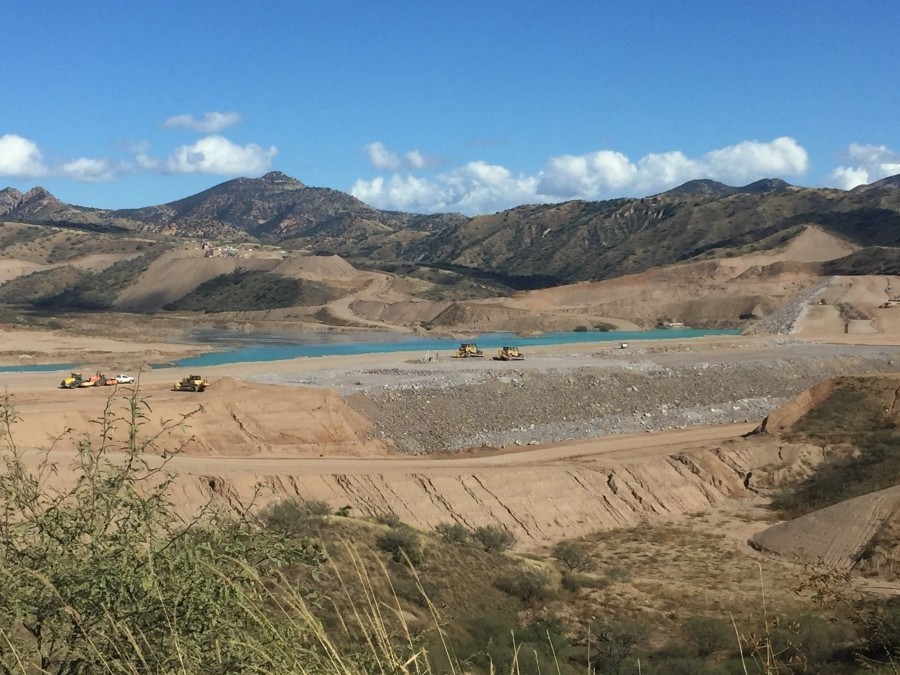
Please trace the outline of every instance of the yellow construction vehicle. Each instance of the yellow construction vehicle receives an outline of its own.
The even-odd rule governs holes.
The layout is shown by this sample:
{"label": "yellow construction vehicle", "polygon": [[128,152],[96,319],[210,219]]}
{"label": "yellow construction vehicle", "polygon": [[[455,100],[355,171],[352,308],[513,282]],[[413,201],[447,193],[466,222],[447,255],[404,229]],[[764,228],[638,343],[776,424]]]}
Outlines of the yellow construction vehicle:
{"label": "yellow construction vehicle", "polygon": [[461,343],[461,344],[457,352],[454,356],[454,358],[462,358],[483,357],[483,351],[479,349],[475,343]]}
{"label": "yellow construction vehicle", "polygon": [[204,379],[199,375],[194,375],[192,374],[176,382],[173,387],[173,391],[179,391],[202,392],[209,386],[209,381]]}
{"label": "yellow construction vehicle", "polygon": [[78,388],[84,380],[83,375],[79,373],[72,372],[69,376],[63,379],[60,384],[61,388],[71,389]]}
{"label": "yellow construction vehicle", "polygon": [[493,357],[493,360],[505,361],[516,360],[524,360],[524,356],[516,346],[502,346],[498,351],[497,355]]}

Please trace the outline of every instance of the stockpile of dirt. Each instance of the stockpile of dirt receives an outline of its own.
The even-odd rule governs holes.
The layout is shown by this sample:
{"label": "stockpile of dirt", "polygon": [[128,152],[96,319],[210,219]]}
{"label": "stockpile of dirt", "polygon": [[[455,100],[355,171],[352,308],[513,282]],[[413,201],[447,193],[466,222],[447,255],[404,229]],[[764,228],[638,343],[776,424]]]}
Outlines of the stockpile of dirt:
{"label": "stockpile of dirt", "polygon": [[355,278],[360,276],[360,272],[344,259],[336,255],[323,256],[313,255],[299,255],[295,254],[285,259],[272,270],[286,276],[299,278],[343,280]]}

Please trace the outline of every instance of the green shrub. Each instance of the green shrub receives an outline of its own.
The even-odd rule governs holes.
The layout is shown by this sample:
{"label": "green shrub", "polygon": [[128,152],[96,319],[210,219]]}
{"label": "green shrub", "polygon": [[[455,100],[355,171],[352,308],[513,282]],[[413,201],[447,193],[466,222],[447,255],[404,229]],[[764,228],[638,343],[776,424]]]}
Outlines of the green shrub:
{"label": "green shrub", "polygon": [[603,576],[607,579],[609,583],[616,583],[626,581],[630,579],[632,575],[630,570],[624,567],[618,566],[610,566],[603,571]]}
{"label": "green shrub", "polygon": [[376,515],[374,519],[376,523],[392,528],[396,528],[402,525],[400,517],[396,514],[392,512],[386,512]]}
{"label": "green shrub", "polygon": [[648,629],[645,625],[628,621],[620,621],[604,623],[594,635],[594,644],[596,651],[596,655],[592,657],[592,666],[595,673],[620,673],[627,662],[634,662],[640,653],[647,638]]}
{"label": "green shrub", "polygon": [[472,537],[486,552],[502,552],[512,548],[516,541],[514,535],[500,526],[494,525],[477,527],[472,533]]}
{"label": "green shrub", "polygon": [[574,332],[586,332],[588,331],[588,327],[584,325],[578,325],[573,328]]}
{"label": "green shrub", "polygon": [[[5,632],[0,657],[0,672],[85,673],[192,672],[296,672],[297,667],[317,662],[307,634],[308,623],[282,604],[281,620],[272,621],[275,595],[285,589],[282,572],[290,565],[318,566],[322,561],[318,547],[254,528],[247,512],[233,518],[208,506],[187,523],[178,518],[169,499],[174,476],[165,469],[168,460],[144,456],[159,437],[143,441],[140,432],[147,408],[135,392],[124,400],[124,413],[110,399],[95,438],[63,436],[36,464],[18,449],[11,431],[18,418],[8,399],[0,403],[0,460],[5,470],[0,475],[0,618]],[[55,481],[54,457],[62,444],[71,444],[73,481]],[[163,433],[190,418],[190,413],[164,427]],[[270,647],[291,644],[291,650]]]}
{"label": "green shrub", "polygon": [[590,568],[592,564],[593,560],[589,550],[585,545],[569,541],[564,541],[558,543],[554,548],[552,554],[558,561],[568,569],[574,571],[582,571]]}
{"label": "green shrub", "polygon": [[773,496],[772,507],[788,516],[795,517],[864,494],[900,484],[900,431],[883,428],[857,434],[852,445],[860,451],[836,457],[816,467],[814,474],[803,484],[785,487]]}
{"label": "green shrub", "polygon": [[390,553],[393,560],[399,563],[407,562],[416,567],[423,561],[423,553],[419,537],[413,530],[407,527],[396,527],[379,536],[376,541],[378,547],[385,552]]}
{"label": "green shrub", "polygon": [[497,578],[494,583],[495,587],[503,592],[524,602],[531,603],[548,600],[556,595],[547,575],[543,573],[531,570],[503,575]]}
{"label": "green shrub", "polygon": [[734,639],[733,627],[723,619],[711,617],[689,617],[682,626],[682,632],[686,640],[694,646],[697,655],[704,658],[728,646]]}
{"label": "green shrub", "polygon": [[288,536],[296,536],[308,533],[311,521],[320,521],[326,516],[331,514],[331,508],[325,501],[311,500],[305,500],[298,497],[287,497],[266,507],[260,512],[259,517],[266,527],[272,530]]}
{"label": "green shrub", "polygon": [[463,544],[469,541],[470,533],[466,527],[459,523],[440,523],[435,528],[435,532],[447,542],[453,544]]}

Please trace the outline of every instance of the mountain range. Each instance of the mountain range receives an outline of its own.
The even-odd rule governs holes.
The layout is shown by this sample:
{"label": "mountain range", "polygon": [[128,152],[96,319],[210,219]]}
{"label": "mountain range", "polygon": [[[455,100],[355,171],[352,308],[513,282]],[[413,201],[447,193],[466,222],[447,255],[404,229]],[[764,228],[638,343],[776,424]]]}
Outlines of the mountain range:
{"label": "mountain range", "polygon": [[[343,256],[373,266],[403,263],[490,274],[512,280],[514,286],[529,287],[612,278],[666,264],[777,247],[808,225],[815,225],[860,247],[900,248],[900,174],[849,191],[796,187],[777,179],[764,179],[739,188],[708,180],[696,180],[650,197],[521,206],[493,214],[469,218],[459,214],[425,215],[376,209],[345,193],[327,188],[310,187],[278,171],[260,177],[233,179],[191,196],[164,205],[109,211],[66,204],[39,186],[24,193],[9,187],[0,191],[0,217],[3,221],[68,227],[88,230],[224,240],[252,240]],[[896,251],[879,251],[879,272],[896,264]]]}

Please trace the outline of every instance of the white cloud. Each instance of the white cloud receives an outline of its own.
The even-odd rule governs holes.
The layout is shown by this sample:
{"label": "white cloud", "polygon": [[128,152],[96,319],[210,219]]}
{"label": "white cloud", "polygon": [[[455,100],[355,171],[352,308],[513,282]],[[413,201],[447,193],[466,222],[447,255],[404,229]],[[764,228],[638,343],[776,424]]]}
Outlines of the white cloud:
{"label": "white cloud", "polygon": [[203,173],[225,175],[254,175],[263,173],[269,169],[278,149],[274,147],[264,148],[256,144],[238,145],[221,136],[207,136],[193,144],[178,147],[166,160],[165,167],[168,171],[175,173]]}
{"label": "white cloud", "polygon": [[387,148],[383,143],[376,141],[365,146],[365,150],[372,166],[377,170],[395,171],[403,168],[416,169],[422,169],[434,165],[434,160],[423,155],[418,149],[406,152],[402,157],[397,153]]}
{"label": "white cloud", "polygon": [[448,202],[443,188],[435,182],[410,176],[400,176],[396,174],[389,178],[377,177],[370,181],[358,180],[351,188],[352,195],[377,208],[412,211],[436,212],[442,209],[442,205]]}
{"label": "white cloud", "polygon": [[369,204],[380,208],[422,212],[460,211],[466,213],[482,213],[500,210],[516,204],[539,201],[536,197],[537,178],[532,177],[514,176],[504,167],[476,161],[430,180],[409,175],[402,176],[395,174],[388,179],[377,177],[370,181],[358,180],[351,189],[351,194]]}
{"label": "white cloud", "polygon": [[540,177],[538,189],[541,194],[567,199],[581,197],[592,197],[602,193],[624,189],[634,181],[637,175],[637,169],[622,153],[604,150],[577,156],[565,155],[549,159]]}
{"label": "white cloud", "polygon": [[165,120],[164,124],[165,128],[174,129],[181,128],[207,134],[214,134],[240,122],[242,118],[237,112],[206,112],[202,118],[198,119],[189,114],[184,114],[171,117]]}
{"label": "white cloud", "polygon": [[117,173],[108,160],[104,159],[79,158],[65,163],[60,167],[60,173],[64,176],[80,182],[98,182],[111,181],[116,177]]}
{"label": "white cloud", "polygon": [[769,142],[747,141],[711,151],[700,157],[691,158],[679,151],[648,154],[634,162],[617,150],[600,150],[580,155],[563,155],[550,158],[540,172],[532,176],[514,175],[505,167],[475,161],[429,179],[397,173],[400,169],[416,169],[421,168],[409,160],[409,152],[404,160],[378,142],[367,146],[373,165],[395,172],[391,177],[357,181],[351,190],[355,197],[381,208],[434,212],[443,211],[460,211],[470,214],[499,210],[524,203],[543,203],[574,199],[592,199],[649,194],[666,190],[693,179],[707,178],[740,186],[761,178],[800,175],[808,170],[809,162],[806,150],[792,138],[780,137]]}
{"label": "white cloud", "polygon": [[576,156],[566,155],[550,159],[541,173],[538,188],[540,193],[551,199],[593,198],[662,191],[693,179],[704,178],[740,185],[765,177],[799,175],[808,171],[809,163],[806,151],[792,138],[782,137],[769,142],[748,141],[712,151],[698,158],[688,158],[682,152],[650,153],[634,163],[622,153],[606,150]]}
{"label": "white cloud", "polygon": [[405,153],[406,162],[410,167],[420,169],[425,168],[431,163],[418,149]]}
{"label": "white cloud", "polygon": [[43,176],[49,172],[42,162],[42,154],[37,144],[30,140],[14,134],[7,134],[0,137],[0,176],[7,176],[27,178]]}
{"label": "white cloud", "polygon": [[387,149],[383,143],[379,142],[374,142],[365,146],[370,162],[375,170],[396,170],[400,168],[402,164],[401,160],[397,154]]}
{"label": "white cloud", "polygon": [[858,186],[870,183],[889,176],[900,174],[900,153],[892,151],[885,146],[865,145],[853,143],[844,154],[851,166],[840,166],[830,173],[826,180],[826,184],[848,190]]}
{"label": "white cloud", "polygon": [[726,182],[745,183],[765,177],[801,175],[809,169],[808,153],[793,138],[781,137],[770,142],[748,141],[707,153],[701,161],[706,170],[707,177]]}

